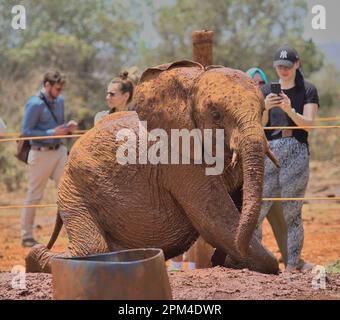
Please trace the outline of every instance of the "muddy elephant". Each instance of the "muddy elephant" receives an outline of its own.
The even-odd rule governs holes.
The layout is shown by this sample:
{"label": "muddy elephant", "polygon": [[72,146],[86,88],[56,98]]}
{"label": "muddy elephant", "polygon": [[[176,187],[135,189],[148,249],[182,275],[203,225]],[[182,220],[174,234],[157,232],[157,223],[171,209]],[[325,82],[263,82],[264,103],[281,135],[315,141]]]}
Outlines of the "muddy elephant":
{"label": "muddy elephant", "polygon": [[[33,248],[26,259],[27,272],[51,272],[50,261],[55,256],[81,256],[131,248],[152,247],[163,248],[166,260],[187,251],[199,234],[214,247],[230,256],[244,267],[266,273],[275,273],[279,270],[277,261],[271,253],[260,244],[254,234],[260,210],[263,184],[264,158],[266,154],[276,163],[269,149],[261,124],[261,113],[264,107],[264,102],[261,94],[254,84],[243,72],[220,66],[204,67],[196,62],[181,61],[146,69],[136,89],[133,101],[136,112],[123,112],[110,115],[100,121],[73,145],[58,191],[58,216],[54,232],[47,247],[40,245]],[[172,129],[213,129],[213,135],[216,139],[215,129],[223,130],[224,159],[222,174],[207,174],[207,169],[211,164],[206,162],[185,164],[145,163],[137,159],[136,163],[119,164],[117,153],[124,141],[117,139],[123,128],[131,131],[138,137],[143,130],[149,132],[159,127],[170,136]],[[63,222],[70,242],[66,252],[59,254],[49,251],[61,228]],[[239,212],[233,199],[243,187],[243,197]],[[155,145],[156,141],[148,141],[148,148]],[[138,139],[136,155],[142,147]],[[206,147],[203,142],[200,152],[204,153]],[[147,128],[140,125],[142,121],[147,121]]]}

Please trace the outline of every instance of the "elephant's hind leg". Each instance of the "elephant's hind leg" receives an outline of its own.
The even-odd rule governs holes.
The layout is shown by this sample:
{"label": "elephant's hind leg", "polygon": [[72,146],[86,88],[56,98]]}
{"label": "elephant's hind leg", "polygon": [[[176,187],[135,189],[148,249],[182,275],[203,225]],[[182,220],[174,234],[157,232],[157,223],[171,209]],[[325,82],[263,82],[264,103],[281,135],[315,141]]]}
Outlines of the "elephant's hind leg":
{"label": "elephant's hind leg", "polygon": [[29,272],[34,273],[40,272],[47,273],[51,273],[51,265],[50,263],[52,258],[57,257],[69,257],[70,253],[67,251],[63,253],[56,253],[49,251],[46,247],[46,246],[40,244],[34,246],[26,257],[25,259],[26,267],[26,272],[29,273]]}
{"label": "elephant's hind leg", "polygon": [[26,258],[26,272],[38,272],[51,273],[51,260],[55,257],[61,257],[84,256],[92,254],[109,252],[109,248],[103,232],[93,220],[90,214],[82,212],[82,214],[71,214],[63,212],[59,212],[66,228],[69,240],[68,250],[63,253],[56,253],[49,251],[44,245],[35,245]]}
{"label": "elephant's hind leg", "polygon": [[110,252],[108,242],[105,236],[105,233],[95,221],[92,217],[89,212],[82,211],[81,214],[67,213],[62,212],[60,213],[65,225],[69,239],[69,244],[68,249],[72,257],[73,256],[84,256],[92,254]]}

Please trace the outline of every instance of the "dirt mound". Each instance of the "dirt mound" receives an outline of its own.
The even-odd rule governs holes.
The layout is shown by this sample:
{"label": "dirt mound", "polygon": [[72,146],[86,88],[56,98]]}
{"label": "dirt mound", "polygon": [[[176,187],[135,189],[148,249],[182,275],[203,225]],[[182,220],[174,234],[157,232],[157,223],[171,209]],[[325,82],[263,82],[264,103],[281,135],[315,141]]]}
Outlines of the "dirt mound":
{"label": "dirt mound", "polygon": [[[174,299],[191,299],[195,300],[208,299],[311,299],[340,299],[340,274],[326,274],[325,289],[313,289],[312,281],[316,274],[306,273],[271,275],[266,275],[246,270],[235,270],[217,267],[208,269],[169,273],[170,282]],[[26,274],[26,289],[12,289],[12,285],[13,274],[9,273],[0,273],[0,299],[14,299],[27,300],[36,299],[43,300],[52,299],[51,275],[43,274]]]}
{"label": "dirt mound", "polygon": [[274,275],[267,275],[247,270],[235,270],[217,267],[216,268],[190,271],[170,275],[170,280],[173,291],[174,299],[215,299],[250,300],[263,299],[267,300],[280,299],[340,299],[340,274],[327,274],[325,281],[325,289],[313,289],[313,278],[316,274],[308,273],[297,273]]}

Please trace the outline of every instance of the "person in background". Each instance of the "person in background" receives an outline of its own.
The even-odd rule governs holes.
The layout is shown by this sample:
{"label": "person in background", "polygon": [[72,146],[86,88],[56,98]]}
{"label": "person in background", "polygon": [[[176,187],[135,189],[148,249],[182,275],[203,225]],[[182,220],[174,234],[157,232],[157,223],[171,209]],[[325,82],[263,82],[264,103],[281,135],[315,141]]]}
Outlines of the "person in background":
{"label": "person in background", "polygon": [[2,119],[0,117],[0,135],[5,133],[6,131],[6,125]]}
{"label": "person in background", "polygon": [[[43,88],[35,95],[30,97],[25,107],[25,111],[22,126],[22,136],[30,137],[35,136],[47,136],[51,139],[39,140],[30,140],[31,149],[28,156],[29,183],[25,201],[25,205],[31,205],[38,204],[40,201],[49,178],[53,179],[57,186],[62,175],[67,158],[67,149],[62,143],[60,139],[53,138],[53,136],[64,135],[71,133],[76,130],[77,126],[74,121],[70,121],[68,124],[64,123],[64,99],[61,95],[65,84],[65,78],[58,70],[50,70],[43,76]],[[33,227],[35,215],[35,208],[27,207],[23,209],[21,217],[22,243],[22,247],[31,247],[38,243],[33,236]]]}
{"label": "person in background", "polygon": [[122,111],[129,111],[129,104],[132,100],[136,79],[131,76],[128,70],[127,70],[120,73],[119,76],[111,80],[107,88],[107,93],[106,98],[109,109],[104,111],[99,112],[95,115],[94,124],[95,124],[101,119],[107,115],[115,112]]}
{"label": "person in background", "polygon": [[260,88],[266,84],[269,83],[265,74],[260,68],[256,67],[252,67],[246,71],[246,75],[247,73],[257,84],[259,88]]}
{"label": "person in background", "polygon": [[[264,85],[261,90],[265,99],[265,108],[262,118],[262,124],[268,127],[284,127],[313,126],[319,105],[318,92],[314,85],[304,79],[301,69],[300,57],[295,49],[289,46],[284,46],[275,53],[273,64],[280,81],[281,90],[279,94],[271,93],[271,84]],[[263,198],[279,197],[286,198],[303,198],[308,184],[309,172],[308,129],[268,130],[266,134],[271,149],[280,162],[281,167],[278,171],[271,162],[265,159],[265,173]],[[285,272],[311,269],[313,265],[304,262],[300,259],[304,238],[304,233],[302,217],[302,211],[303,201],[282,201],[281,204],[287,228],[287,263]],[[262,239],[262,223],[272,205],[272,201],[262,202],[261,214],[258,222],[257,233],[258,237]]]}

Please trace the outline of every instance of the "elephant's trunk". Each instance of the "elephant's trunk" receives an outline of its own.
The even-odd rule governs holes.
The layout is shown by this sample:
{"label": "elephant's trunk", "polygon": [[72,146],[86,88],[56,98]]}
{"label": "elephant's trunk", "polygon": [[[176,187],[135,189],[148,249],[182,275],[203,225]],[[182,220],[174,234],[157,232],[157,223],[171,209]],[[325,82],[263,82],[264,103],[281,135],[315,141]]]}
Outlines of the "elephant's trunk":
{"label": "elephant's trunk", "polygon": [[243,202],[242,209],[236,237],[236,245],[242,255],[246,255],[249,245],[257,224],[260,213],[262,197],[264,173],[264,157],[265,151],[263,130],[259,125],[249,127],[249,123],[240,128],[241,137],[239,146],[241,153],[243,173]]}

